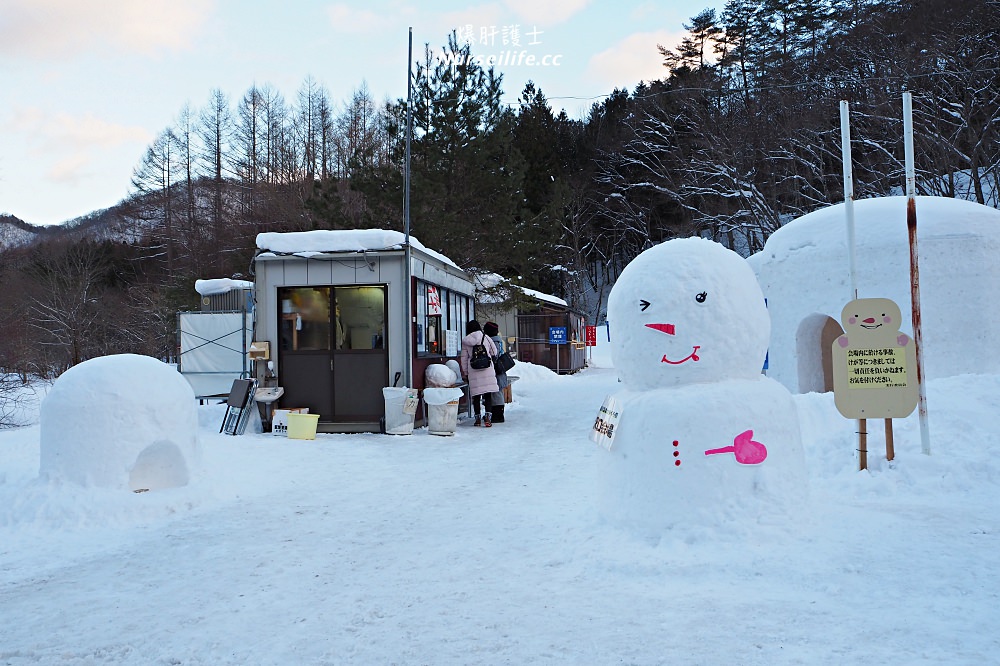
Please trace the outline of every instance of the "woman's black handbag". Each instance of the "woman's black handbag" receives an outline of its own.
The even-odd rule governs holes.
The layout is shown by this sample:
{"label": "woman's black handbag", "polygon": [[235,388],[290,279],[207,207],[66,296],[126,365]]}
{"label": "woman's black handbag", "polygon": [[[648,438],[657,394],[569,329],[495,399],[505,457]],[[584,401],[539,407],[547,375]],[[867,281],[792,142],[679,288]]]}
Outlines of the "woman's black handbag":
{"label": "woman's black handbag", "polygon": [[[490,367],[492,360],[486,349],[485,345],[481,343],[472,346],[469,366],[474,369],[481,370]],[[485,334],[483,334],[483,341],[485,338]]]}
{"label": "woman's black handbag", "polygon": [[508,352],[506,351],[494,358],[494,365],[497,375],[503,374],[514,367],[515,362]]}

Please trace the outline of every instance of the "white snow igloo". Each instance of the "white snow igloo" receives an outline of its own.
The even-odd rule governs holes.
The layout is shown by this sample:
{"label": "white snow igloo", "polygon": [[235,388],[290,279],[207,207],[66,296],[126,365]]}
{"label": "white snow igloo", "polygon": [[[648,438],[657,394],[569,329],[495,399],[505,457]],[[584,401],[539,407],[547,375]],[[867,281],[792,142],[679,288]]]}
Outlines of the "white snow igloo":
{"label": "white snow igloo", "polygon": [[[1000,373],[1000,355],[995,352],[1000,335],[1000,311],[995,304],[1000,285],[1000,210],[967,201],[940,197],[916,197],[916,210],[924,374],[929,379],[972,373]],[[749,258],[764,292],[772,322],[767,374],[795,393],[833,391],[831,345],[842,332],[840,317],[843,308],[851,299],[845,204],[841,203],[808,214],[782,227],[769,238],[762,251]],[[899,305],[904,319],[900,329],[912,337],[910,286],[910,262],[906,196],[854,201],[857,298],[887,298]]]}
{"label": "white snow igloo", "polygon": [[40,407],[40,478],[48,480],[63,480],[82,485],[138,491],[178,487],[188,484],[192,464],[199,457],[198,426],[196,400],[191,386],[175,369],[156,359],[142,355],[122,354],[91,359],[69,369],[58,378]]}

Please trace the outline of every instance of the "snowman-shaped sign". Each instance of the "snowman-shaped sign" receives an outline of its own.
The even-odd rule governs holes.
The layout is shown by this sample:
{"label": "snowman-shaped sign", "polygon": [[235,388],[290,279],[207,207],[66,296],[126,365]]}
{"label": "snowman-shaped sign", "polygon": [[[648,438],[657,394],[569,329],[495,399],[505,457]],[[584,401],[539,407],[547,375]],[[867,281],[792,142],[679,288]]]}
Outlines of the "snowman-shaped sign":
{"label": "snowman-shaped sign", "polygon": [[761,374],[770,332],[770,323],[762,293],[752,269],[743,258],[717,243],[699,238],[671,240],[644,251],[625,268],[612,289],[608,304],[612,360],[624,388],[613,396],[619,408],[619,420],[611,449],[602,459],[602,508],[609,519],[656,530],[683,524],[703,524],[733,518],[747,508],[755,515],[763,502],[780,506],[797,504],[806,490],[800,431],[794,402],[785,387]]}
{"label": "snowman-shaped sign", "polygon": [[835,403],[839,411],[847,418],[901,418],[909,415],[917,405],[919,394],[915,343],[905,333],[900,332],[901,312],[896,302],[883,298],[865,298],[852,300],[842,309],[841,320],[845,333],[832,342],[832,355]]}

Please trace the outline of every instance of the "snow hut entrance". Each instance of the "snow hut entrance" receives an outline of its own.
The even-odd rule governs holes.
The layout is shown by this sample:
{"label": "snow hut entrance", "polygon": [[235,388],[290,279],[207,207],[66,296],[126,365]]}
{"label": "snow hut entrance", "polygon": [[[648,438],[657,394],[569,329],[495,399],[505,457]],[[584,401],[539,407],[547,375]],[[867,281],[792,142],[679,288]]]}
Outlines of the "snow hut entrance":
{"label": "snow hut entrance", "polygon": [[844,332],[839,323],[827,315],[814,313],[802,320],[796,334],[796,354],[798,361],[798,389],[800,393],[819,392],[833,392],[832,344]]}

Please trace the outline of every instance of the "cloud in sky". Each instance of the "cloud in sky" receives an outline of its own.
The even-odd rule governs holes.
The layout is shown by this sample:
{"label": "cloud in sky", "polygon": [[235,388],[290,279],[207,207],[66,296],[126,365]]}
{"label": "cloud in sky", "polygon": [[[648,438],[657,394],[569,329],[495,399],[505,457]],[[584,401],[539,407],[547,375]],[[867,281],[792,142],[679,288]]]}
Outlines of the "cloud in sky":
{"label": "cloud in sky", "polygon": [[48,113],[36,108],[15,110],[5,130],[29,138],[30,154],[40,158],[45,177],[60,183],[76,183],[86,176],[93,163],[101,156],[126,144],[134,144],[137,154],[141,147],[148,144],[152,137],[145,128],[113,124],[90,115],[79,117],[63,113]]}
{"label": "cloud in sky", "polygon": [[668,74],[657,46],[662,45],[672,49],[687,33],[674,31],[656,31],[632,34],[611,47],[594,55],[590,60],[588,66],[588,76],[607,85],[609,89],[613,87],[633,86],[641,80],[647,82],[664,78]]}
{"label": "cloud in sky", "polygon": [[525,21],[539,25],[551,26],[564,22],[585,8],[591,0],[562,0],[558,2],[545,2],[541,0],[504,0],[504,4],[520,18]]}
{"label": "cloud in sky", "polygon": [[75,185],[85,180],[91,171],[92,161],[86,154],[74,153],[63,158],[51,165],[45,175],[46,179],[56,184]]}
{"label": "cloud in sky", "polygon": [[326,12],[330,20],[331,27],[338,32],[365,34],[375,33],[385,29],[386,17],[374,11],[367,9],[358,9],[346,3],[339,3],[328,6]]}
{"label": "cloud in sky", "polygon": [[41,149],[48,151],[68,147],[72,149],[89,149],[112,148],[130,142],[145,145],[153,138],[145,128],[111,123],[91,115],[83,116],[74,116],[67,113],[48,113],[35,107],[15,110],[10,123],[10,130],[33,138],[33,143]]}
{"label": "cloud in sky", "polygon": [[79,0],[3,0],[0,24],[0,56],[59,59],[110,48],[115,51],[153,55],[162,52],[188,49],[214,9],[215,0],[103,0],[99,2],[86,2]]}
{"label": "cloud in sky", "polygon": [[[547,2],[536,0],[503,0],[503,1],[468,5],[460,9],[449,11],[426,10],[418,13],[407,3],[395,3],[389,14],[365,8],[360,8],[349,2],[331,3],[326,9],[332,28],[338,32],[362,34],[375,34],[386,30],[387,24],[407,20],[417,25],[450,26],[449,30],[457,30],[471,26],[476,29],[510,23],[517,23],[550,26],[564,22],[585,9],[592,0],[564,0],[560,2]],[[443,43],[447,36],[445,31],[438,39]]]}
{"label": "cloud in sky", "polygon": [[[443,13],[441,17],[444,24],[451,30],[472,30],[473,35],[477,34],[480,29],[496,26],[509,21],[505,21],[502,8],[495,4],[488,4],[468,8],[457,11]],[[443,43],[447,35],[442,35],[439,40]]]}

